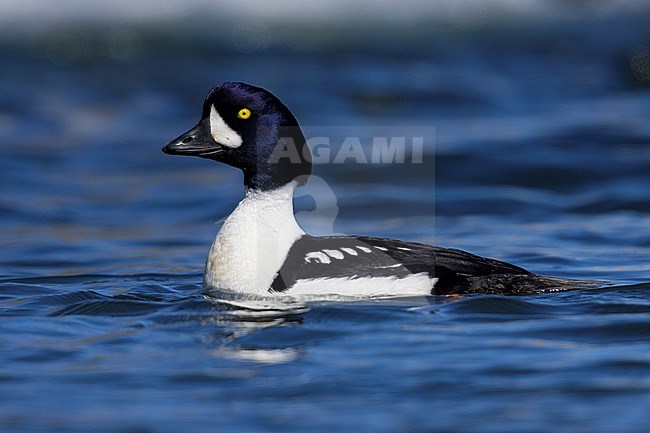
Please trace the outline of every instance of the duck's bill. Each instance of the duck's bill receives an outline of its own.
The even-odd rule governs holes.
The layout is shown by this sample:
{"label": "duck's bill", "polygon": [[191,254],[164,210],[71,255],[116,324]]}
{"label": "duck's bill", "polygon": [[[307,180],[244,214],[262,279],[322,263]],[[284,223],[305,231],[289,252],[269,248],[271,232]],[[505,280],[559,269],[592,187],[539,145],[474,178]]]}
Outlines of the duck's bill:
{"label": "duck's bill", "polygon": [[165,145],[162,149],[163,153],[174,155],[189,155],[209,158],[223,154],[225,149],[217,143],[211,138],[204,122],[200,122],[193,128]]}

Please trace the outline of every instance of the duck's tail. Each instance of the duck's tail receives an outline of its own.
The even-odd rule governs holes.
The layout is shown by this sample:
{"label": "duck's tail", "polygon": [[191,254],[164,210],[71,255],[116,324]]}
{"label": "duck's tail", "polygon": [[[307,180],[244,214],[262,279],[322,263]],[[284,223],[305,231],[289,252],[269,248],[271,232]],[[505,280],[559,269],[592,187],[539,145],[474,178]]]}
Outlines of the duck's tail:
{"label": "duck's tail", "polygon": [[571,290],[597,288],[612,284],[606,281],[590,280],[575,280],[550,277],[533,274],[494,274],[483,276],[469,276],[465,277],[454,286],[458,288],[458,293],[475,293],[490,294],[513,295],[525,295],[555,292]]}

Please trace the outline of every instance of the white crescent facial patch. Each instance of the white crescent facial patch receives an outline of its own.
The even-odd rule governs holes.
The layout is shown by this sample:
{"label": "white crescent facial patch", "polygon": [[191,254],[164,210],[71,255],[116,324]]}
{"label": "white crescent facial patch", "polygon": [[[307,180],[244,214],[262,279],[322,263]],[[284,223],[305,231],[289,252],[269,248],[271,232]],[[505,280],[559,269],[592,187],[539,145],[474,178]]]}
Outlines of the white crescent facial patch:
{"label": "white crescent facial patch", "polygon": [[227,124],[217,111],[214,106],[211,106],[209,122],[210,124],[210,133],[215,142],[226,147],[235,148],[242,146],[242,137]]}

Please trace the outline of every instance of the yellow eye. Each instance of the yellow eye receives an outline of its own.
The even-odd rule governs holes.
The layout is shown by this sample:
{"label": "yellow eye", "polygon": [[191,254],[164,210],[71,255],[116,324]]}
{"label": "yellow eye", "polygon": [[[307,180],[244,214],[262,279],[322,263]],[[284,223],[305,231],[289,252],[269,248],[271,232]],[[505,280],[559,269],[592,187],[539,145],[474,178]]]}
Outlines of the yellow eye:
{"label": "yellow eye", "polygon": [[242,108],[238,113],[238,117],[242,119],[247,119],[251,116],[251,112],[250,110],[246,108]]}

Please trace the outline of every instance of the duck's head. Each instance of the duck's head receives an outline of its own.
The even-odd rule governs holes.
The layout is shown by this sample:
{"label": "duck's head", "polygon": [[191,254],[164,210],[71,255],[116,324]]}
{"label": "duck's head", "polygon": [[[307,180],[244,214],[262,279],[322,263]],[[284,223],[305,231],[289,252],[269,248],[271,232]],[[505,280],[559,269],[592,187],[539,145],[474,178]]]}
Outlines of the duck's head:
{"label": "duck's head", "polygon": [[240,169],[244,172],[244,183],[248,189],[267,190],[274,189],[295,181],[299,184],[304,184],[311,171],[311,155],[304,136],[293,114],[279,99],[265,89],[238,82],[226,82],[210,90],[204,102],[201,118],[197,125],[163,147],[163,152],[175,155],[191,155],[222,162]]}

